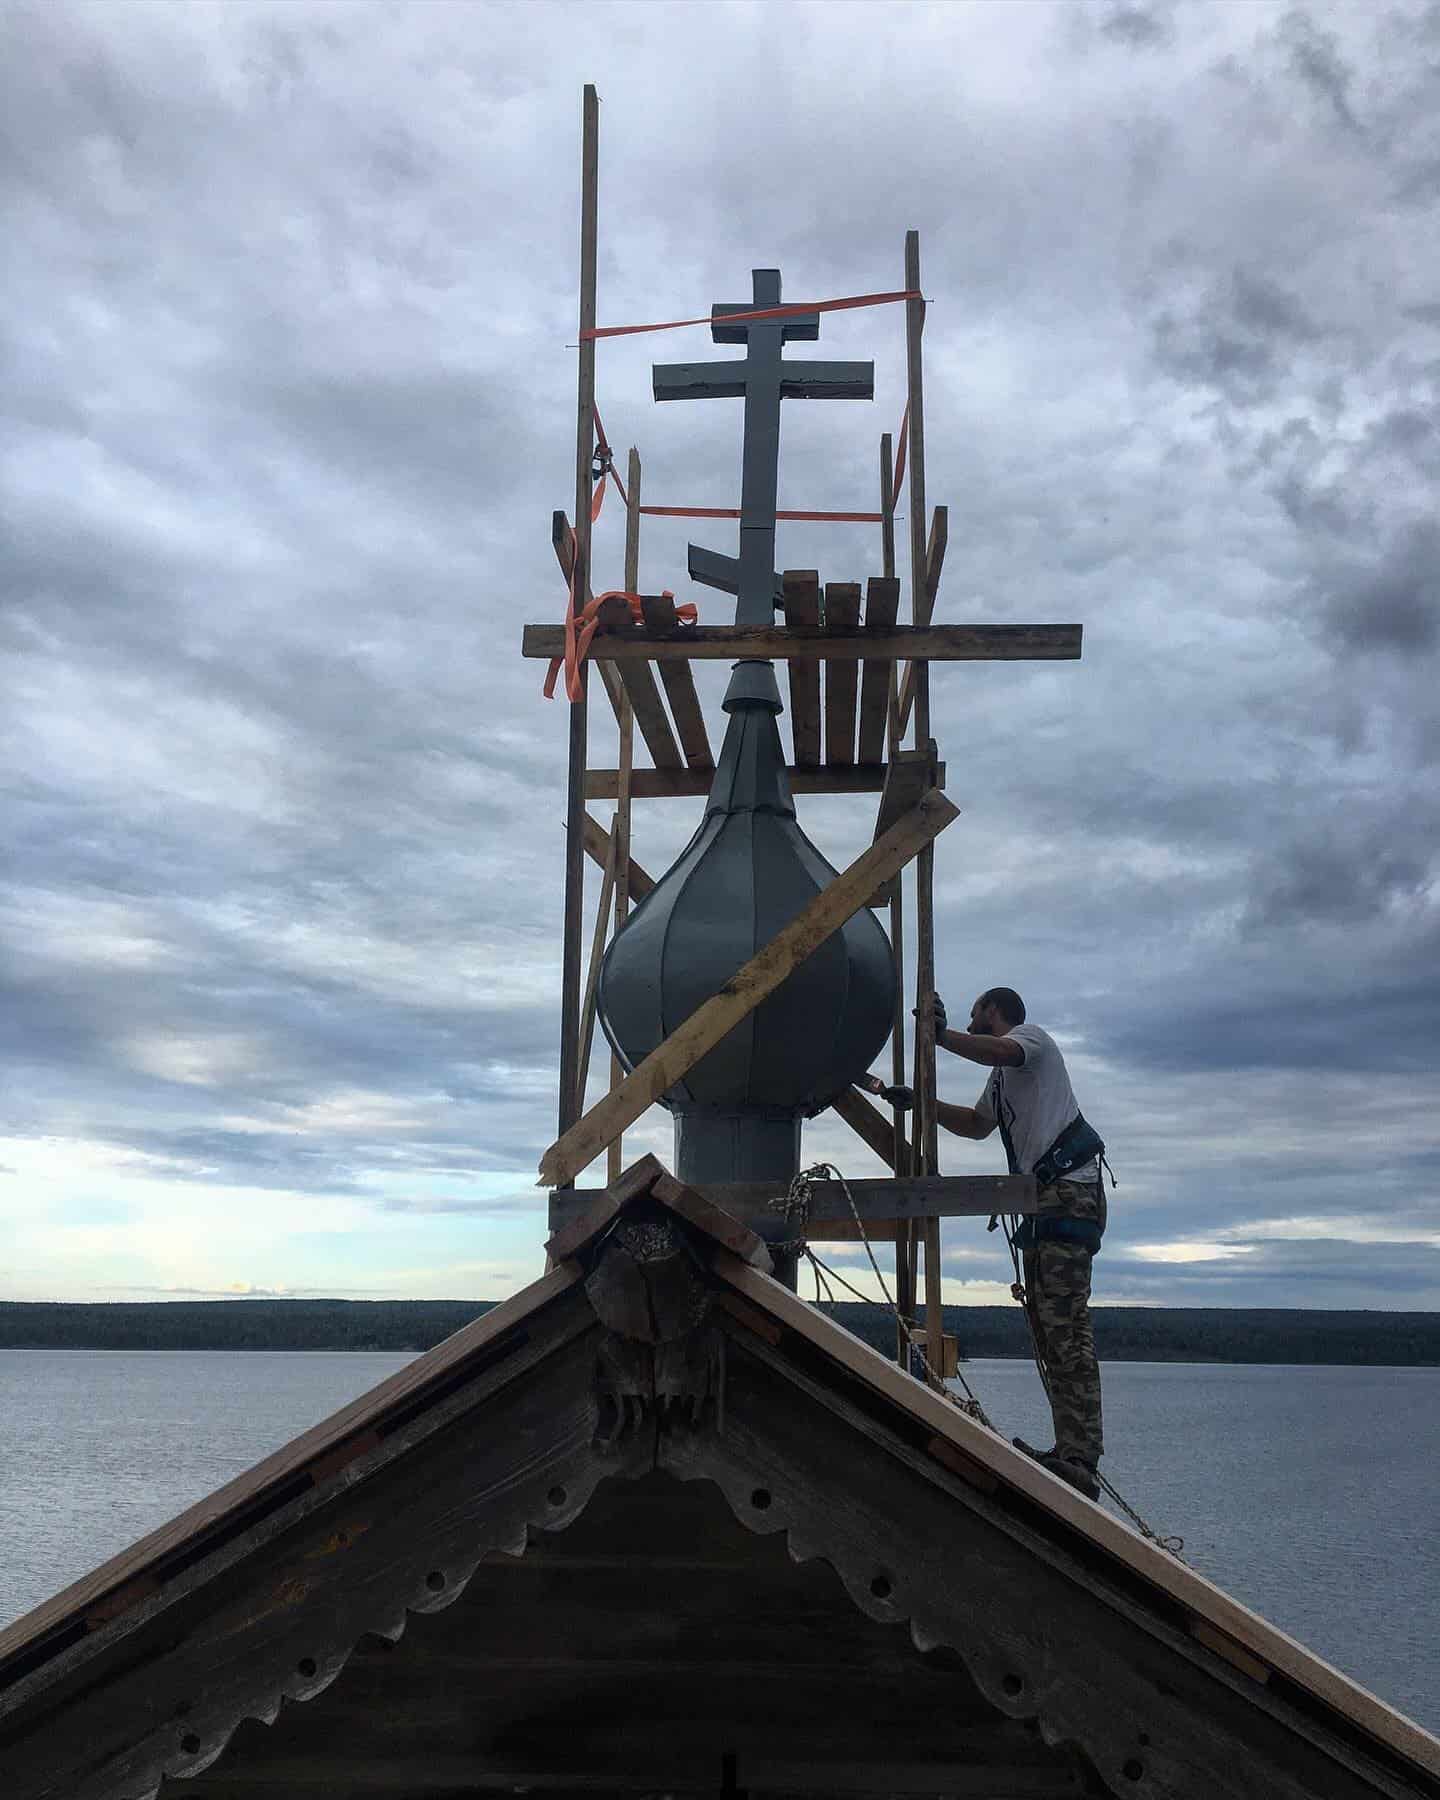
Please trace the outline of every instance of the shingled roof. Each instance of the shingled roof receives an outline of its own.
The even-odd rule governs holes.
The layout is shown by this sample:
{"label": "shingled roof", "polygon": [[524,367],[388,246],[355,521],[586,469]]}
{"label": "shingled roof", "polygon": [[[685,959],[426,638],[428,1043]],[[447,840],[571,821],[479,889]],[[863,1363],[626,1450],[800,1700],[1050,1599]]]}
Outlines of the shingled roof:
{"label": "shingled roof", "polygon": [[771,1279],[764,1244],[645,1158],[557,1241],[545,1277],[0,1634],[0,1768],[9,1800],[143,1800],[177,1777],[201,1800],[315,1800],[345,1795],[437,1800],[484,1792],[1138,1796],[1151,1800],[1440,1795],[1440,1743],[1041,1468]]}

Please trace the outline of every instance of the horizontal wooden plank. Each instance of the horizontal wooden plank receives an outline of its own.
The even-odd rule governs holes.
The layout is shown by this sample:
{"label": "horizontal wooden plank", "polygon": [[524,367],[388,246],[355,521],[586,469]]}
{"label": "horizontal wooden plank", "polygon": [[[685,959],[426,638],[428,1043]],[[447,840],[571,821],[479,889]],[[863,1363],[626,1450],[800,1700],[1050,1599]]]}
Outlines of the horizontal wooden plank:
{"label": "horizontal wooden plank", "polygon": [[[948,508],[938,505],[933,511],[926,557],[926,579],[920,616],[911,622],[918,625],[928,625],[932,622],[948,541]],[[903,739],[908,726],[914,695],[915,669],[913,663],[904,670],[898,685],[896,715],[897,737]]]}
{"label": "horizontal wooden plank", "polygon": [[[810,1185],[811,1218],[851,1219],[845,1191],[847,1185],[861,1219],[880,1221],[929,1216],[986,1217],[996,1212],[1033,1213],[1038,1209],[1033,1175],[1004,1175],[856,1178],[843,1185],[837,1181],[817,1181]],[[715,1205],[743,1221],[773,1211],[773,1202],[785,1195],[789,1183],[781,1181],[699,1184],[699,1191]]]}
{"label": "horizontal wooden plank", "polygon": [[[789,765],[786,772],[793,793],[798,795],[827,794],[850,795],[884,792],[887,764],[857,764],[847,768],[823,768]],[[702,796],[709,792],[712,774],[701,770],[636,770],[632,771],[631,792],[633,799],[673,798]],[[611,800],[618,798],[619,770],[593,768],[586,771],[586,799]],[[945,787],[946,765],[942,762],[937,765],[935,786]]]}
{"label": "horizontal wooden plank", "polygon": [[[867,1226],[917,1217],[987,1217],[994,1213],[1031,1214],[1037,1210],[1036,1184],[1032,1175],[992,1175],[856,1178],[847,1183],[857,1211]],[[769,1182],[692,1184],[705,1200],[744,1224],[777,1214],[776,1202],[784,1199],[790,1184],[782,1178]],[[825,1180],[810,1185],[811,1219],[853,1227],[853,1217],[841,1182]],[[598,1203],[593,1190],[556,1190],[551,1199],[552,1230],[579,1220]],[[840,1238],[840,1232],[822,1233],[817,1224],[813,1235]],[[546,1248],[558,1257],[556,1239]]]}
{"label": "horizontal wooden plank", "polygon": [[[637,626],[595,635],[590,654],[598,660],[625,663],[677,656],[711,660],[769,659],[863,660],[867,658],[900,658],[938,661],[1071,660],[1081,657],[1083,632],[1081,624],[989,624],[985,625],[899,626],[884,630],[739,625],[680,628],[673,634],[656,634]],[[564,629],[561,625],[528,624],[523,627],[522,654],[527,657],[549,660],[564,653]]]}

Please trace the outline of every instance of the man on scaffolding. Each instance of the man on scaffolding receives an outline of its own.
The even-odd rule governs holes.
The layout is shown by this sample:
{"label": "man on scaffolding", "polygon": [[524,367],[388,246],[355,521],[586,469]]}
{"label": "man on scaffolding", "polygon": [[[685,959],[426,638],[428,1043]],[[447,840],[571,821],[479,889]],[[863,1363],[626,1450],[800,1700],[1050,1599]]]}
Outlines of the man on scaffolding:
{"label": "man on scaffolding", "polygon": [[1104,1144],[1080,1113],[1060,1049],[1046,1031],[1026,1021],[1026,1007],[1014,989],[988,988],[974,1003],[967,1031],[949,1030],[942,1001],[932,995],[936,1046],[991,1069],[983,1091],[972,1108],[936,1100],[936,1121],[954,1134],[981,1141],[999,1129],[1011,1173],[1034,1172],[1039,1192],[1036,1216],[1004,1220],[1016,1272],[1015,1295],[1025,1305],[1054,1419],[1055,1447],[1041,1453],[1017,1437],[1016,1445],[1091,1499],[1099,1498],[1098,1464],[1103,1451],[1101,1386],[1089,1308],[1092,1262],[1107,1222],[1103,1175]]}

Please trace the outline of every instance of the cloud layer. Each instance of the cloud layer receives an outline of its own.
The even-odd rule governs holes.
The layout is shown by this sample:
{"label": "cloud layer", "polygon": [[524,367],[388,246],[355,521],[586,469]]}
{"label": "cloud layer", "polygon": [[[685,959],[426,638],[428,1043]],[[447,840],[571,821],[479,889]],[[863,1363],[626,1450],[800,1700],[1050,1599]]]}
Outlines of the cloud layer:
{"label": "cloud layer", "polygon": [[[0,12],[0,134],[9,303],[0,331],[5,830],[0,939],[11,1295],[76,1298],[170,1286],[495,1296],[536,1271],[543,1216],[532,1173],[554,1125],[565,721],[518,654],[520,624],[560,614],[548,514],[572,501],[578,87],[602,92],[601,317],[616,321],[683,314],[747,294],[751,266],[779,265],[794,297],[898,287],[903,230],[919,226],[925,255],[928,497],[951,507],[944,619],[1085,621],[1082,663],[938,668],[934,720],[963,818],[939,846],[940,980],[953,1005],[995,981],[1016,986],[1072,1053],[1082,1103],[1110,1137],[1122,1180],[1098,1287],[1116,1301],[1410,1307],[1440,1304],[1437,710],[1440,14],[1434,6],[726,6],[606,5],[30,5]],[[738,487],[738,408],[652,405],[651,360],[716,354],[699,334],[604,345],[599,390],[611,440],[641,446],[650,501],[731,505]],[[781,505],[873,506],[877,443],[904,403],[900,319],[882,310],[826,318],[821,351],[877,359],[876,404],[786,409]],[[782,526],[781,562],[852,580],[879,569],[869,529]],[[949,1293],[992,1299],[1006,1272],[981,1230],[947,1227]],[[636,854],[658,874],[694,825],[694,804],[662,802],[638,812]],[[869,807],[817,798],[804,823],[837,863],[869,839]],[[685,522],[648,520],[641,585],[685,590]],[[874,1169],[838,1124],[820,1121],[806,1145],[858,1174]],[[621,525],[612,504],[597,527],[598,571],[618,579]],[[995,1147],[955,1145],[947,1169],[993,1168]],[[943,1091],[968,1101],[976,1072],[947,1060]],[[653,1114],[632,1141],[663,1150],[668,1122]],[[614,757],[598,717],[591,760]]]}

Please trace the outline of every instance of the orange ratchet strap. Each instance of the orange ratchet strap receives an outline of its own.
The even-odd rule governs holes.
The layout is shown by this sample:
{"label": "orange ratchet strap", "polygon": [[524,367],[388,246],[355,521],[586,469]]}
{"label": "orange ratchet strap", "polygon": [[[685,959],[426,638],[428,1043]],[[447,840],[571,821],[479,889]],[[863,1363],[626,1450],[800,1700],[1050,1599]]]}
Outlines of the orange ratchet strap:
{"label": "orange ratchet strap", "polygon": [[[642,596],[622,590],[612,590],[594,597],[577,615],[575,611],[574,575],[572,570],[570,597],[565,623],[565,653],[550,662],[543,690],[545,698],[552,700],[560,668],[565,667],[567,696],[572,702],[579,701],[582,693],[579,668],[587,653],[597,628],[599,610],[605,602],[618,598],[627,603],[634,623],[644,624]],[[677,622],[694,626],[698,620],[698,608],[692,601],[675,606]],[[665,589],[663,597],[673,600],[673,594]]]}

